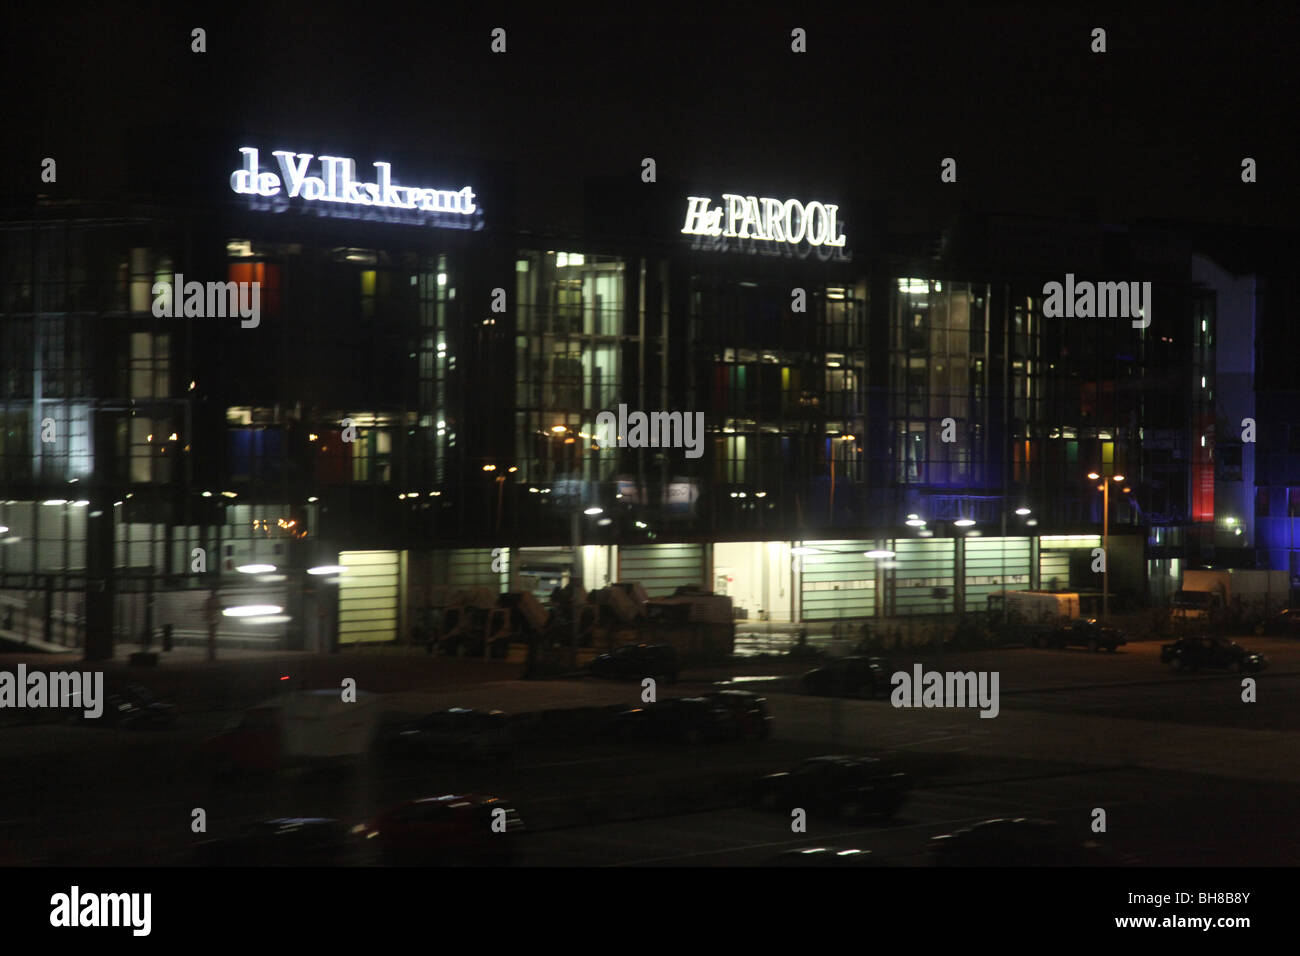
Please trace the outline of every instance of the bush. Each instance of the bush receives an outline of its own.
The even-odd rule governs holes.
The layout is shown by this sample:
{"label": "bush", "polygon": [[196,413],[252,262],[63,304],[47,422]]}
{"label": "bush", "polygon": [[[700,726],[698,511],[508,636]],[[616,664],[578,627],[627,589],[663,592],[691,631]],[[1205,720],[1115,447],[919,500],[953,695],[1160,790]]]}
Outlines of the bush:
{"label": "bush", "polygon": [[952,637],[949,642],[952,647],[959,650],[966,650],[987,648],[997,643],[997,634],[983,622],[977,619],[969,617],[963,617],[957,621]]}

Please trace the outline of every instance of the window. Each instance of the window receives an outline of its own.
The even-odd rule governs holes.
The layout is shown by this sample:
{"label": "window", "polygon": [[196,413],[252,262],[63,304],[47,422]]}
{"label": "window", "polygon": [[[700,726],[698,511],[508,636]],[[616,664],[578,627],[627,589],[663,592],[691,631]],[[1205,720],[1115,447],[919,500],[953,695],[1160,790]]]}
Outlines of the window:
{"label": "window", "polygon": [[353,455],[352,459],[353,481],[388,483],[392,475],[392,435],[390,430],[375,428],[366,429],[358,428],[355,442],[352,443]]}
{"label": "window", "polygon": [[279,264],[262,262],[250,262],[246,260],[231,261],[227,267],[227,280],[242,283],[259,282],[259,309],[261,318],[278,316],[280,311],[281,291],[281,268]]}
{"label": "window", "polygon": [[172,462],[178,457],[180,441],[170,439],[174,429],[169,419],[156,419],[137,415],[119,422],[119,440],[128,442],[129,466],[129,481],[133,483],[170,482],[172,474]]}
{"label": "window", "polygon": [[167,398],[170,392],[170,335],[163,333],[136,332],[131,334],[131,350],[129,396],[136,399]]}

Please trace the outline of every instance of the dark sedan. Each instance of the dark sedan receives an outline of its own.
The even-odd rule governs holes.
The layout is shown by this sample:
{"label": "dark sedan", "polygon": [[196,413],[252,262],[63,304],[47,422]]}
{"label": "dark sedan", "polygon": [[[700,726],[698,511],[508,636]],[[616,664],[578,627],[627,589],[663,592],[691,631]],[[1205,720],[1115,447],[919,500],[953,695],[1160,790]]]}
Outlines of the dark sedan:
{"label": "dark sedan", "polygon": [[1266,668],[1267,660],[1262,654],[1250,651],[1233,641],[1223,638],[1202,636],[1182,638],[1174,642],[1162,645],[1160,662],[1170,664],[1174,670],[1226,669],[1236,672],[1245,671],[1256,672]]}
{"label": "dark sedan", "polygon": [[195,864],[209,866],[314,866],[346,864],[357,843],[349,826],[340,820],[329,818],[279,818],[250,824],[234,837],[207,839],[195,845],[192,853]]}
{"label": "dark sedan", "polygon": [[499,711],[453,708],[434,712],[416,720],[399,725],[386,733],[382,739],[386,751],[396,756],[421,756],[471,760],[499,759],[508,755],[512,748],[512,731],[506,715]]}
{"label": "dark sedan", "polygon": [[931,838],[930,848],[934,864],[944,866],[1090,866],[1111,864],[1110,857],[1097,842],[1083,834],[1073,833],[1053,821],[1026,818],[1000,819],[985,820],[952,833]]}
{"label": "dark sedan", "polygon": [[876,758],[834,755],[807,759],[786,771],[766,775],[756,783],[755,799],[760,808],[788,812],[796,808],[837,818],[848,823],[860,822],[873,816],[892,817],[900,808],[911,785],[909,774],[891,771],[886,764]]}
{"label": "dark sedan", "polygon": [[739,735],[765,740],[771,736],[771,727],[773,719],[768,710],[766,698],[752,692],[735,690],[723,690],[704,695],[709,699],[727,708],[736,719]]}
{"label": "dark sedan", "polygon": [[669,699],[627,710],[615,715],[606,733],[621,742],[640,742],[697,744],[737,738],[740,734],[739,724],[735,715],[728,706],[713,699],[699,697]]}
{"label": "dark sedan", "polygon": [[1054,631],[1040,636],[1038,646],[1054,646],[1060,648],[1071,646],[1083,646],[1094,652],[1104,649],[1109,652],[1114,653],[1118,647],[1127,643],[1121,631],[1114,627],[1094,619],[1076,619],[1063,624]]}
{"label": "dark sedan", "polygon": [[599,655],[590,663],[590,673],[595,677],[640,680],[648,677],[663,682],[676,682],[680,669],[679,659],[676,649],[670,645],[642,643],[620,647],[612,653]]}
{"label": "dark sedan", "polygon": [[393,865],[458,864],[504,864],[512,857],[517,836],[525,829],[522,819],[510,803],[494,796],[452,794],[404,802],[383,812],[370,823],[356,828],[377,850],[383,863]]}
{"label": "dark sedan", "polygon": [[1259,624],[1255,629],[1255,634],[1290,637],[1300,637],[1300,609],[1287,608],[1282,610]]}
{"label": "dark sedan", "polygon": [[100,718],[87,718],[80,710],[74,714],[73,720],[78,722],[85,721],[93,725],[119,727],[124,729],[141,730],[168,729],[175,725],[178,715],[178,708],[173,704],[160,700],[149,689],[137,684],[130,684],[107,690]]}
{"label": "dark sedan", "polygon": [[866,849],[820,846],[785,850],[766,860],[763,865],[781,867],[845,867],[882,865],[881,861]]}
{"label": "dark sedan", "polygon": [[888,695],[892,668],[888,660],[878,657],[851,656],[837,659],[804,674],[800,680],[803,693],[824,696],[857,697],[871,697]]}

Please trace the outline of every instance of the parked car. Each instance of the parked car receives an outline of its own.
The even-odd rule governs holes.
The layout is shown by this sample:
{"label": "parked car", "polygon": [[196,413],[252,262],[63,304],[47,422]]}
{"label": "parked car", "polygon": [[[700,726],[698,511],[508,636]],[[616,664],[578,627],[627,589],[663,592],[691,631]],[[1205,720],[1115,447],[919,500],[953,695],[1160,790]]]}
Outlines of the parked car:
{"label": "parked car", "polygon": [[1267,660],[1262,654],[1250,651],[1233,641],[1223,638],[1208,636],[1183,637],[1171,643],[1163,644],[1161,650],[1161,662],[1170,664],[1174,670],[1224,669],[1256,672],[1266,668]]}
{"label": "parked car", "polygon": [[734,690],[724,690],[708,693],[706,697],[728,708],[737,722],[739,735],[743,737],[753,737],[759,739],[770,738],[773,718],[768,711],[766,698],[753,692]]}
{"label": "parked car", "polygon": [[1262,635],[1293,637],[1300,637],[1300,609],[1286,608],[1271,616],[1255,627],[1255,634]]}
{"label": "parked car", "polygon": [[608,728],[608,735],[621,742],[685,743],[690,744],[735,739],[740,733],[738,720],[730,707],[714,699],[702,697],[668,699],[623,711],[614,716]]}
{"label": "parked car", "polygon": [[1119,629],[1091,618],[1085,619],[1081,618],[1065,622],[1052,631],[1039,634],[1036,641],[1038,647],[1051,646],[1062,648],[1069,646],[1086,646],[1090,651],[1098,652],[1103,648],[1113,654],[1119,646],[1125,645],[1127,641]]}
{"label": "parked car", "polygon": [[507,717],[500,711],[493,711],[453,708],[433,712],[419,719],[398,725],[382,738],[388,752],[396,755],[445,757],[455,759],[499,759],[508,755],[512,748],[512,733]]}
{"label": "parked car", "polygon": [[852,656],[837,659],[805,673],[800,680],[803,693],[825,696],[865,697],[885,696],[889,693],[890,681],[893,669],[887,658]]}
{"label": "parked car", "polygon": [[376,847],[383,863],[394,865],[454,863],[467,864],[498,864],[507,862],[515,850],[515,841],[524,828],[520,815],[510,803],[497,797],[468,794],[441,796],[408,801],[382,812],[372,822],[358,826],[355,831]]}
{"label": "parked car", "polygon": [[873,816],[892,817],[901,806],[911,785],[909,774],[893,771],[881,760],[869,757],[830,755],[804,760],[789,770],[765,775],[755,785],[755,801],[761,808],[788,811],[798,807],[813,813],[833,815],[846,822],[860,822]]}
{"label": "parked car", "polygon": [[617,648],[613,653],[600,655],[591,661],[589,668],[591,674],[596,677],[639,680],[650,677],[660,682],[676,682],[680,669],[679,659],[676,648],[670,645],[641,643]]}
{"label": "parked car", "polygon": [[192,858],[195,863],[207,866],[320,866],[345,864],[357,845],[349,826],[342,821],[330,818],[278,818],[251,824],[234,836],[201,841],[192,847]]}
{"label": "parked car", "polygon": [[1073,866],[1108,865],[1110,857],[1097,842],[1068,831],[1060,825],[1051,821],[1027,818],[999,818],[984,821],[948,834],[931,837],[930,850],[935,865],[948,866]]}
{"label": "parked car", "polygon": [[871,850],[826,846],[816,846],[784,850],[765,861],[764,865],[771,866],[798,867],[841,867],[881,865],[881,861],[873,855]]}
{"label": "parked car", "polygon": [[175,705],[158,699],[150,690],[139,684],[130,684],[106,690],[102,714],[97,718],[87,718],[81,710],[74,712],[73,719],[78,722],[84,721],[94,725],[146,730],[171,728],[175,724],[179,713]]}

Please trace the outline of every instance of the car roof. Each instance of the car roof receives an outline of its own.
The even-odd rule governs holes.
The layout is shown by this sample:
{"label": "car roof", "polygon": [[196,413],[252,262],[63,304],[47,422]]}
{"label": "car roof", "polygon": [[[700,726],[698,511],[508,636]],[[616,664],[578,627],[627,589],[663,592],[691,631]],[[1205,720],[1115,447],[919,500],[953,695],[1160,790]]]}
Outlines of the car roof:
{"label": "car roof", "polygon": [[499,802],[499,798],[492,796],[486,796],[475,794],[447,794],[438,796],[413,799],[400,804],[390,809],[398,809],[411,806],[424,805],[440,805],[453,806],[466,803],[477,805]]}
{"label": "car roof", "polygon": [[257,828],[264,827],[274,827],[278,828],[299,827],[338,824],[342,822],[336,818],[316,817],[301,817],[297,818],[287,817],[260,821],[250,826]]}
{"label": "car roof", "polygon": [[[1059,829],[1060,825],[1053,821],[1034,818],[1016,817],[1018,818],[994,818],[982,821],[962,829],[968,832],[977,831],[986,832],[993,829],[1007,828],[1028,829]],[[964,832],[960,830],[956,832]]]}

